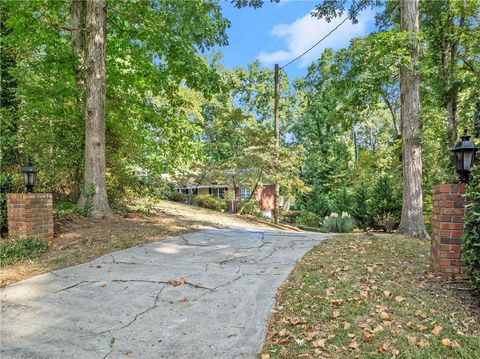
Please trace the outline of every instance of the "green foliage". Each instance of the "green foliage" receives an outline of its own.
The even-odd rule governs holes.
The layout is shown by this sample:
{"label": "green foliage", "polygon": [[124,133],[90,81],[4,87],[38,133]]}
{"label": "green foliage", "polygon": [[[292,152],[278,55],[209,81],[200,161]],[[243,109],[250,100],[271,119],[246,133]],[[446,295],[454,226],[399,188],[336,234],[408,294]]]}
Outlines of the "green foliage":
{"label": "green foliage", "polygon": [[[132,169],[141,168],[157,173],[172,172],[201,157],[201,143],[199,139],[203,130],[201,107],[207,98],[222,90],[223,81],[215,65],[202,54],[216,46],[227,44],[226,31],[230,23],[222,17],[220,5],[215,1],[163,1],[154,3],[143,1],[109,1],[107,8],[107,48],[106,69],[107,75],[106,144],[108,193],[114,201],[120,202],[132,191],[141,194],[142,190]],[[1,30],[2,62],[2,139],[1,143],[2,172],[14,174],[29,156],[40,170],[37,189],[78,198],[83,177],[84,133],[83,93],[79,93],[75,83],[74,65],[80,62],[73,53],[71,41],[69,2],[56,2],[43,0],[32,2],[2,2]]]}
{"label": "green foliage", "polygon": [[228,207],[227,206],[226,201],[218,199],[218,198],[208,195],[203,195],[199,196],[196,196],[193,201],[194,204],[200,207],[206,208],[219,211],[224,210]]}
{"label": "green foliage", "polygon": [[400,221],[402,205],[401,190],[398,185],[395,185],[393,179],[386,176],[382,176],[377,179],[371,191],[370,210],[370,214],[373,218],[375,224],[380,227],[379,219],[384,221],[388,218],[393,223],[393,227],[396,228]]}
{"label": "green foliage", "polygon": [[320,217],[316,214],[312,212],[305,212],[298,216],[295,221],[295,224],[302,226],[317,228],[320,226]]}
{"label": "green foliage", "polygon": [[375,222],[377,226],[381,228],[385,231],[387,232],[391,232],[398,227],[399,223],[398,218],[395,217],[392,213],[388,212],[381,215],[379,215],[375,218]]}
{"label": "green foliage", "polygon": [[342,233],[351,232],[355,227],[355,222],[348,213],[344,212],[340,215],[334,212],[330,216],[326,216],[322,224],[322,229],[327,232],[338,233]]}
{"label": "green foliage", "polygon": [[169,199],[176,202],[185,203],[191,203],[192,201],[192,196],[185,193],[173,192],[169,197]]}
{"label": "green foliage", "polygon": [[76,200],[72,199],[65,198],[65,199],[61,198],[63,199],[55,199],[53,202],[53,214],[57,216],[67,216],[75,214],[82,214],[82,210],[78,208]]}
{"label": "green foliage", "polygon": [[260,210],[260,202],[257,200],[247,200],[249,199],[242,201],[237,204],[238,213],[243,214],[245,214],[257,216],[262,216],[262,212]]}
{"label": "green foliage", "polygon": [[8,226],[7,219],[7,202],[6,197],[7,193],[12,192],[13,186],[12,179],[9,177],[2,174],[0,176],[0,237],[7,233]]}
{"label": "green foliage", "polygon": [[352,197],[352,201],[351,214],[357,224],[357,226],[365,231],[373,226],[372,215],[370,211],[371,207],[371,192],[366,181],[357,184],[354,190]]}
{"label": "green foliage", "polygon": [[48,250],[48,243],[44,240],[36,238],[24,238],[26,239],[4,241],[0,242],[0,266],[4,266],[12,264],[18,261],[25,260],[30,260],[35,258],[39,256]]}
{"label": "green foliage", "polygon": [[466,266],[466,273],[474,287],[480,292],[480,166],[478,166],[467,188],[467,198],[472,202],[468,206],[465,218],[463,243],[462,254],[462,258]]}

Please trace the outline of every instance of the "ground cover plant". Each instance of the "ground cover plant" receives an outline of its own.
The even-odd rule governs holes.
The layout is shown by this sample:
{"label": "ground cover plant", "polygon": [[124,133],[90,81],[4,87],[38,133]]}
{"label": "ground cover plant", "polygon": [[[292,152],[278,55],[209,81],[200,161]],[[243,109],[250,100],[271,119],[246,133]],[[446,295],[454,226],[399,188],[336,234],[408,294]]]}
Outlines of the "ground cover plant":
{"label": "ground cover plant", "polygon": [[5,266],[19,261],[33,259],[39,256],[48,250],[48,243],[44,240],[36,238],[24,238],[26,239],[16,240],[0,241],[0,266]]}
{"label": "ground cover plant", "polygon": [[471,181],[467,187],[467,196],[471,202],[468,207],[465,219],[465,227],[463,243],[462,257],[466,266],[466,272],[470,279],[473,286],[480,292],[480,167],[477,168]]}
{"label": "ground cover plant", "polygon": [[264,347],[261,355],[262,359],[269,358],[436,358],[477,358],[480,351],[480,320],[479,299],[463,288],[466,284],[443,283],[428,272],[430,243],[413,238],[396,235],[382,235],[350,234],[336,237],[322,243],[309,252],[297,266],[279,292],[276,307],[270,322]]}

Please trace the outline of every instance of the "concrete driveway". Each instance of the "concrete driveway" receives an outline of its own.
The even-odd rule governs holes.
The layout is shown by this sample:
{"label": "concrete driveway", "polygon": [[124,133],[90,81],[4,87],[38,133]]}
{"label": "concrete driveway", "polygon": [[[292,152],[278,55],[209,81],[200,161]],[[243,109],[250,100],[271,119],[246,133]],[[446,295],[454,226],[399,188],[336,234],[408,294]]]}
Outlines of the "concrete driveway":
{"label": "concrete driveway", "polygon": [[149,358],[255,358],[262,344],[266,329],[266,323],[274,305],[277,288],[286,278],[296,262],[312,247],[327,236],[323,234],[274,231],[253,228],[244,230],[234,229],[215,229],[192,233],[160,242],[151,243],[108,254],[91,262],[34,277],[1,290],[1,358]]}

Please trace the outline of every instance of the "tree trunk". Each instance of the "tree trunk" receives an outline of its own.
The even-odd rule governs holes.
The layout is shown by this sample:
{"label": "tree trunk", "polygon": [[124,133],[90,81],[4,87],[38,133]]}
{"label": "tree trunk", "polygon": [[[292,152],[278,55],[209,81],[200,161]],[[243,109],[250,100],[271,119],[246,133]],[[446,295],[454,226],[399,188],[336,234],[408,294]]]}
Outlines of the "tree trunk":
{"label": "tree trunk", "polygon": [[77,58],[73,68],[74,69],[77,92],[77,105],[82,116],[84,112],[84,100],[83,95],[85,87],[85,75],[84,71],[85,55],[85,44],[84,37],[85,35],[83,30],[84,26],[85,12],[85,0],[71,0],[70,6],[70,10],[72,33],[71,32],[72,40],[72,45],[73,51]]}
{"label": "tree trunk", "polygon": [[86,124],[85,133],[85,157],[84,190],[78,203],[83,207],[88,206],[91,211],[91,215],[95,217],[103,217],[111,214],[107,198],[105,173],[106,169],[105,146],[105,110],[106,88],[106,0],[87,0],[87,36],[86,59],[85,63],[86,69],[85,79],[86,89],[85,120]]}
{"label": "tree trunk", "polygon": [[419,119],[420,103],[419,93],[420,81],[417,71],[418,55],[418,42],[416,38],[419,27],[419,19],[418,0],[400,0],[400,12],[401,30],[410,33],[410,48],[411,64],[401,66],[400,71],[401,111],[403,156],[403,203],[401,220],[398,231],[403,234],[424,238],[429,238],[424,225],[423,216],[422,176],[421,124]]}

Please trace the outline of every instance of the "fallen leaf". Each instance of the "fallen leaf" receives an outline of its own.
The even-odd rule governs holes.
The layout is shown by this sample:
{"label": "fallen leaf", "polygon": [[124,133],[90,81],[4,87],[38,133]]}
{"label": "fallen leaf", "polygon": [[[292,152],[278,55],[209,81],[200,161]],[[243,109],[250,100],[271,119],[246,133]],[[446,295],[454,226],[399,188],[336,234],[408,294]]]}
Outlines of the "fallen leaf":
{"label": "fallen leaf", "polygon": [[183,277],[177,280],[176,279],[168,280],[167,283],[168,285],[177,286],[184,285],[187,281],[187,279]]}
{"label": "fallen leaf", "polygon": [[408,321],[406,325],[408,326],[406,327],[413,328],[415,326],[413,322],[412,321]]}
{"label": "fallen leaf", "polygon": [[267,352],[266,354],[262,354],[261,357],[261,359],[270,359],[270,356]]}
{"label": "fallen leaf", "polygon": [[443,340],[442,338],[442,343],[443,345],[449,347],[447,346],[451,346],[452,342],[449,338],[444,338]]}
{"label": "fallen leaf", "polygon": [[335,288],[333,287],[330,287],[326,288],[326,295],[329,296],[333,295],[335,291]]}
{"label": "fallen leaf", "polygon": [[383,294],[386,296],[384,297],[388,297],[392,294],[391,293],[390,291],[385,291],[387,290],[383,291]]}
{"label": "fallen leaf", "polygon": [[370,273],[372,273],[374,270],[374,268],[372,267],[367,267],[367,271]]}
{"label": "fallen leaf", "polygon": [[385,353],[387,350],[387,348],[385,344],[379,343],[378,342],[376,349],[378,353]]}
{"label": "fallen leaf", "polygon": [[354,350],[359,348],[359,345],[357,341],[355,340],[353,340],[353,342],[352,340],[348,346],[348,348],[353,349],[354,349]]}
{"label": "fallen leaf", "polygon": [[458,342],[454,340],[451,345],[453,348],[457,348],[457,349],[461,347],[459,343]]}
{"label": "fallen leaf", "polygon": [[312,345],[316,348],[325,348],[325,339],[319,339],[313,342],[312,341]]}
{"label": "fallen leaf", "polygon": [[130,351],[127,351],[123,352],[124,357],[125,356],[128,356],[132,354],[133,352],[129,350]]}
{"label": "fallen leaf", "polygon": [[334,310],[332,313],[332,317],[334,318],[338,318],[340,315],[340,314],[339,310]]}
{"label": "fallen leaf", "polygon": [[188,298],[186,297],[184,297],[180,299],[179,302],[182,303],[187,303],[188,302]]}
{"label": "fallen leaf", "polygon": [[433,329],[432,330],[432,334],[436,335],[434,336],[439,336],[443,328],[443,327],[439,325],[435,325]]}
{"label": "fallen leaf", "polygon": [[416,344],[421,348],[426,348],[430,346],[430,344],[427,340],[423,339],[422,339]]}
{"label": "fallen leaf", "polygon": [[297,344],[301,346],[303,346],[305,344],[305,340],[304,339],[300,339],[296,338],[294,340],[296,343]]}
{"label": "fallen leaf", "polygon": [[427,331],[429,329],[428,326],[422,325],[417,325],[417,329],[419,329],[421,331]]}
{"label": "fallen leaf", "polygon": [[343,325],[343,329],[346,330],[350,329],[351,328],[351,324],[348,322],[344,322]]}
{"label": "fallen leaf", "polygon": [[409,344],[414,345],[415,345],[417,341],[417,337],[414,335],[409,335],[408,334],[407,339],[409,343]]}
{"label": "fallen leaf", "polygon": [[396,302],[400,303],[406,300],[406,298],[401,296],[396,296],[395,299]]}
{"label": "fallen leaf", "polygon": [[364,332],[363,336],[363,340],[368,343],[371,342],[371,341],[373,337],[373,335],[372,334],[368,332]]}

